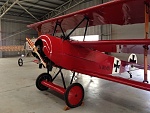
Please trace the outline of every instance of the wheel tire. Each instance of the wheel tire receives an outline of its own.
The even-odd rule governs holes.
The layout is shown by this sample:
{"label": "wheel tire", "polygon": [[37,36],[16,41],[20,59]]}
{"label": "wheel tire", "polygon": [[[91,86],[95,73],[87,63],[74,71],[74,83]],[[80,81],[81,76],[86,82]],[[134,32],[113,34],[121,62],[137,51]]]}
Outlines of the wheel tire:
{"label": "wheel tire", "polygon": [[77,107],[81,105],[84,98],[84,89],[82,85],[78,83],[74,83],[70,85],[66,90],[64,97],[66,104],[68,107],[73,108]]}
{"label": "wheel tire", "polygon": [[23,59],[21,58],[18,59],[18,64],[19,66],[23,66]]}
{"label": "wheel tire", "polygon": [[47,89],[49,88],[45,86],[40,83],[44,80],[48,80],[46,81],[50,82],[52,81],[52,78],[50,74],[46,73],[41,73],[43,74],[40,74],[36,80],[36,87],[41,91],[49,90]]}

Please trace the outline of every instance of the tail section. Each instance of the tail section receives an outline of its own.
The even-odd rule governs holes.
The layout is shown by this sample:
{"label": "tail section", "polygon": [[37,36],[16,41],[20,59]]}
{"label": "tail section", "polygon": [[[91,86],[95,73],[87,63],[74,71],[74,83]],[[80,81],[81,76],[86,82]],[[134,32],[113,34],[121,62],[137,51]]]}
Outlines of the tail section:
{"label": "tail section", "polygon": [[131,63],[125,66],[125,71],[126,71],[130,74],[131,74],[130,71],[132,71],[136,70],[135,66],[133,65],[137,64],[137,55],[133,53],[129,55],[128,60],[129,63]]}
{"label": "tail section", "polygon": [[131,54],[130,55],[128,59],[128,62],[135,63],[137,63],[137,55],[133,53]]}

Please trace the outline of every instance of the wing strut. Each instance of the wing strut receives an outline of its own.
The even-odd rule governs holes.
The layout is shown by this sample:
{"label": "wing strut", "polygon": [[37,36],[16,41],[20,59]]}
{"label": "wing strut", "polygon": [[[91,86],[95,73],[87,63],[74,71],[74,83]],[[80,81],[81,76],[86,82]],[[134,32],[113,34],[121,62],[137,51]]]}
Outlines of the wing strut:
{"label": "wing strut", "polygon": [[89,18],[87,18],[87,21],[84,34],[84,38],[83,40],[84,42],[85,38],[88,26],[89,22]]}
{"label": "wing strut", "polygon": [[53,34],[53,37],[55,35],[57,28],[57,26],[59,26],[61,30],[62,34],[63,32],[63,37],[62,37],[64,40],[71,39],[69,38],[72,33],[86,20],[87,20],[84,34],[84,38],[83,41],[84,41],[87,30],[89,23],[89,18],[87,16],[83,16],[85,17],[73,28],[75,29],[72,29],[68,35],[65,35],[65,33],[61,25],[61,22],[63,21],[58,22],[57,20],[56,22]]}
{"label": "wing strut", "polygon": [[[147,40],[148,39],[149,29],[149,3],[145,2],[145,39]],[[147,76],[148,62],[148,56],[147,58],[148,52],[148,45],[144,45],[143,48],[144,46],[144,81],[142,82],[147,82],[148,84]]]}
{"label": "wing strut", "polygon": [[73,30],[64,38],[67,39],[68,39],[73,32],[82,24],[84,20],[87,20],[85,32],[84,36],[85,35],[86,35],[87,28],[88,26],[89,18],[86,16],[84,16],[84,17]]}
{"label": "wing strut", "polygon": [[62,27],[61,24],[62,21],[60,22],[57,21],[54,29],[53,36],[55,35],[57,27],[58,26],[60,27],[62,34],[63,32],[63,37],[66,37]]}

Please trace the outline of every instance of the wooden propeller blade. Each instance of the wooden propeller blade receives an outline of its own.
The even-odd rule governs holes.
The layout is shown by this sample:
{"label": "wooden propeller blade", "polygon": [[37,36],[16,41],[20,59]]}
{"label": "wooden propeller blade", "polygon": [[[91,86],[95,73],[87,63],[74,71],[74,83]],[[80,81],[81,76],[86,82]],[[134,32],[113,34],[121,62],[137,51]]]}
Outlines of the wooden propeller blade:
{"label": "wooden propeller blade", "polygon": [[32,41],[28,38],[26,38],[27,41],[29,45],[33,50],[33,52],[35,52],[38,56],[40,58],[41,62],[44,66],[45,68],[46,66],[46,64],[43,60],[41,56],[38,52],[36,47]]}

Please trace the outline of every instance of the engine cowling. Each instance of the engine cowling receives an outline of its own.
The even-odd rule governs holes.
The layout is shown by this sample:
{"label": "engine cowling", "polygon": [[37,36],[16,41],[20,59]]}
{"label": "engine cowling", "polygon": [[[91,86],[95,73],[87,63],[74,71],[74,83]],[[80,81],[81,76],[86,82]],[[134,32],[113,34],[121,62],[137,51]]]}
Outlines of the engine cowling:
{"label": "engine cowling", "polygon": [[[49,41],[48,37],[41,35],[37,40],[35,43],[35,45],[38,50],[38,52],[46,64],[49,71],[53,69],[52,68],[53,63],[50,59],[49,56],[50,58],[51,44],[50,42],[46,40],[46,37]],[[34,55],[35,57],[39,59],[37,55]],[[40,64],[39,67],[41,68]]]}

